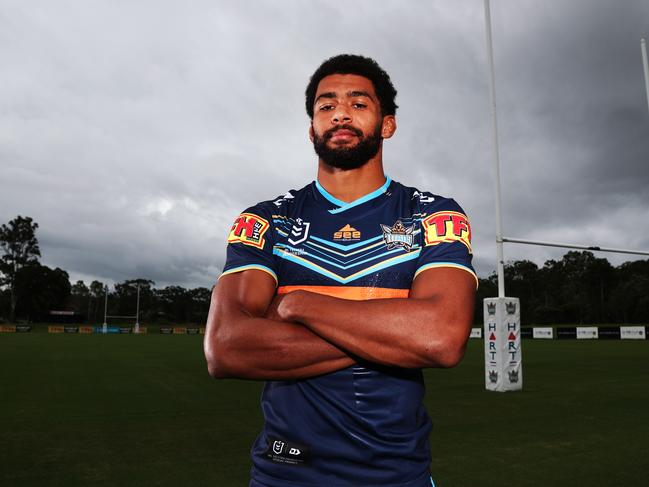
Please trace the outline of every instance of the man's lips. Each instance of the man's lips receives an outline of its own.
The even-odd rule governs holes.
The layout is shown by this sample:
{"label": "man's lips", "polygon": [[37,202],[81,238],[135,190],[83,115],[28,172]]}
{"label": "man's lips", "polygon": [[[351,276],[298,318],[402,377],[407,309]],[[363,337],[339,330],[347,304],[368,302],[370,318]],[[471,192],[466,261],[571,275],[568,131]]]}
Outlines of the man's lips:
{"label": "man's lips", "polygon": [[339,129],[332,133],[330,137],[330,140],[347,140],[357,136],[358,135],[354,132],[350,130],[344,129]]}

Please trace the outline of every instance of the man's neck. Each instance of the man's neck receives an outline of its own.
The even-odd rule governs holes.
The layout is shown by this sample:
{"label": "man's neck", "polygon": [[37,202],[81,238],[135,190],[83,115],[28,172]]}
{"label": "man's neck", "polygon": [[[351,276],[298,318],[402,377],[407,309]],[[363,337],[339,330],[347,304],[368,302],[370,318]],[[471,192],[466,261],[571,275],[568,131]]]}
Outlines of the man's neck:
{"label": "man's neck", "polygon": [[383,171],[381,154],[380,153],[367,163],[359,168],[350,170],[343,170],[331,167],[320,160],[319,162],[317,178],[319,183],[324,187],[326,191],[339,200],[346,202],[351,202],[379,188],[385,183],[386,179]]}

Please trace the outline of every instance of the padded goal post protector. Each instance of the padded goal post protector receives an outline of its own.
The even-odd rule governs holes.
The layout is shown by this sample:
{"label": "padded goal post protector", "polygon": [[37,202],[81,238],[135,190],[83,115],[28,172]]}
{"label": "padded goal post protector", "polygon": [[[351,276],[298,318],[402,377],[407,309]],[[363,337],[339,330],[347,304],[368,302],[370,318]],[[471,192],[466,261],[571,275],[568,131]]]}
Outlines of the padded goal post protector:
{"label": "padded goal post protector", "polygon": [[488,298],[484,300],[484,334],[485,356],[485,386],[487,390],[501,392],[522,390],[523,378],[520,317],[520,303],[518,298]]}

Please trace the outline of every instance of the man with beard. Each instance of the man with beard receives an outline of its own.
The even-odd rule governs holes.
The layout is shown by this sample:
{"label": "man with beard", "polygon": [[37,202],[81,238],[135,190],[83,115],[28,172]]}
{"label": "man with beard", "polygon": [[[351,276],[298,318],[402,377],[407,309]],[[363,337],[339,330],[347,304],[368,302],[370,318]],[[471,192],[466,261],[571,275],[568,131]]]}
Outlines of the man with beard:
{"label": "man with beard", "polygon": [[261,401],[265,424],[252,449],[251,486],[273,487],[296,486],[363,486],[422,487],[431,485],[428,437],[432,426],[422,402],[424,391],[422,367],[454,367],[463,356],[470,330],[477,279],[471,265],[470,226],[462,209],[453,200],[405,186],[384,176],[382,158],[383,141],[396,132],[396,92],[388,75],[373,59],[354,55],[339,55],[324,62],[314,73],[306,89],[306,109],[311,120],[309,134],[319,158],[317,180],[302,188],[250,207],[235,220],[228,237],[227,257],[224,271],[214,289],[204,344],[209,373],[217,378],[231,377],[266,381]]}

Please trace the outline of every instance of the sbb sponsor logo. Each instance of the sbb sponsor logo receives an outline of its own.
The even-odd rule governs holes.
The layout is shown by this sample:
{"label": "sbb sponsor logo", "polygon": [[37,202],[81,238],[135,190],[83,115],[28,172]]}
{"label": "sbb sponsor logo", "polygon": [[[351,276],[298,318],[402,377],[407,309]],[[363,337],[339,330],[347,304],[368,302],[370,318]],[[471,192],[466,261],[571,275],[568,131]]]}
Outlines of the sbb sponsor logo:
{"label": "sbb sponsor logo", "polygon": [[264,219],[251,213],[242,213],[235,221],[231,229],[227,239],[228,243],[241,243],[259,248],[263,248],[265,243],[264,235],[269,227],[269,223]]}
{"label": "sbb sponsor logo", "polygon": [[335,240],[341,240],[345,241],[354,240],[360,240],[361,236],[361,232],[356,229],[349,224],[346,225],[334,233],[333,238]]}
{"label": "sbb sponsor logo", "polygon": [[438,245],[442,243],[447,243],[460,242],[466,246],[471,253],[471,231],[468,219],[463,213],[448,211],[443,211],[432,214],[422,221],[425,237],[425,246]]}

